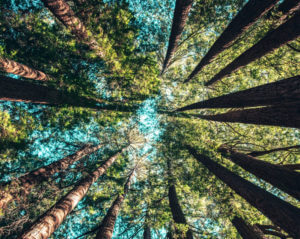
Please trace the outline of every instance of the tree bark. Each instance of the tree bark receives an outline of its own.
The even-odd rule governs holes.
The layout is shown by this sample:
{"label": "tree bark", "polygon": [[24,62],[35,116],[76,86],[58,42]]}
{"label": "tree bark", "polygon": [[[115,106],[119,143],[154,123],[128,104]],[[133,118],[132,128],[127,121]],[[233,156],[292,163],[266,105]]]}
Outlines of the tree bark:
{"label": "tree bark", "polygon": [[210,108],[234,108],[256,106],[263,106],[294,102],[296,101],[300,101],[300,75],[293,77],[275,82],[266,84],[245,90],[228,94],[192,104],[178,109],[176,110],[177,112],[182,111],[195,109]]}
{"label": "tree bark", "polygon": [[281,167],[291,170],[300,170],[300,164],[286,164],[282,165],[278,165]]}
{"label": "tree bark", "polygon": [[[286,147],[275,148],[270,150],[260,151],[253,151],[250,153],[247,154],[254,157],[261,156],[271,153],[281,151],[287,151],[291,149],[300,149],[300,145],[296,145],[292,146]],[[283,165],[281,166],[286,166],[284,165]]]}
{"label": "tree bark", "polygon": [[294,16],[274,30],[269,31],[264,38],[243,53],[237,58],[232,62],[224,68],[209,81],[204,85],[208,86],[211,85],[220,80],[226,76],[236,71],[242,67],[258,59],[280,47],[298,38],[300,34],[300,12],[297,12]]}
{"label": "tree bark", "polygon": [[300,10],[300,1],[298,0],[285,0],[279,5],[278,10],[278,11],[282,12],[283,15],[279,19],[277,24],[281,24],[286,21],[286,19],[290,16],[291,16],[295,13]]}
{"label": "tree bark", "polygon": [[269,235],[273,235],[277,237],[280,237],[281,239],[285,239],[289,237],[289,236],[282,233],[280,228],[279,228],[275,226],[269,225],[265,225],[255,224],[255,226],[261,230],[264,234]]}
{"label": "tree bark", "polygon": [[260,229],[254,226],[248,225],[242,218],[238,217],[235,216],[232,221],[232,223],[235,227],[240,235],[241,235],[243,239],[266,239],[266,238]]}
{"label": "tree bark", "polygon": [[107,213],[103,219],[100,225],[99,229],[95,238],[98,239],[111,239],[113,234],[115,224],[119,211],[124,200],[127,194],[130,187],[132,176],[133,178],[134,172],[136,170],[132,170],[132,171],[127,180],[127,181],[124,186],[124,191],[123,193],[118,195],[109,209]]}
{"label": "tree bark", "polygon": [[191,155],[192,155],[210,171],[226,184],[239,195],[245,199],[249,203],[260,211],[271,220],[274,224],[278,226],[296,238],[300,238],[300,209],[284,201],[269,193],[257,186],[251,183],[237,175],[233,173],[224,167],[215,162],[208,157],[202,154],[198,154],[196,150],[190,146],[186,146]]}
{"label": "tree bark", "polygon": [[243,8],[231,22],[228,26],[213,45],[204,57],[185,81],[185,83],[189,81],[201,71],[203,67],[207,65],[213,61],[219,54],[231,46],[236,39],[242,34],[250,27],[261,17],[266,13],[272,8],[274,7],[278,0],[268,0],[264,1],[256,0],[249,0],[247,4]]}
{"label": "tree bark", "polygon": [[223,122],[234,122],[250,124],[265,125],[287,127],[300,128],[300,103],[293,103],[295,104],[280,105],[260,108],[241,110],[233,111],[221,114],[213,115],[198,115],[199,118],[203,119],[216,121]]}
{"label": "tree bark", "polygon": [[237,152],[236,151],[225,146],[222,147],[218,150],[227,154],[226,157],[247,171],[276,187],[287,193],[300,201],[300,173],[292,171],[278,165],[276,165],[260,160],[248,155]]}
{"label": "tree bark", "polygon": [[119,155],[128,148],[123,148],[123,149],[107,160],[96,170],[78,183],[67,195],[62,198],[51,208],[34,223],[28,231],[22,234],[21,239],[45,239],[51,236],[53,232],[57,229],[67,216],[77,205],[86,194],[93,183],[98,180],[99,177],[104,174],[107,169],[112,165]]}
{"label": "tree bark", "polygon": [[144,228],[143,239],[151,239],[151,231],[150,227],[146,224]]}
{"label": "tree bark", "polygon": [[4,72],[13,74],[18,75],[22,77],[37,80],[43,81],[47,81],[51,78],[43,72],[33,69],[30,67],[14,61],[4,58],[0,58],[0,70],[1,70]]}
{"label": "tree bark", "polygon": [[170,35],[168,48],[165,59],[163,64],[162,73],[163,73],[170,63],[171,60],[177,48],[178,44],[179,41],[189,14],[193,1],[194,0],[176,0],[176,4],[174,14],[171,33]]}

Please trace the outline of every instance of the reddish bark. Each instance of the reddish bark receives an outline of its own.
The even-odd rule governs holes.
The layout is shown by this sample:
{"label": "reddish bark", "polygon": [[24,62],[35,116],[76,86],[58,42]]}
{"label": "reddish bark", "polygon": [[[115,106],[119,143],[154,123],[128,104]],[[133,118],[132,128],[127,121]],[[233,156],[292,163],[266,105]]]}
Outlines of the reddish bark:
{"label": "reddish bark", "polygon": [[293,15],[295,13],[300,10],[300,1],[298,0],[285,0],[279,5],[278,10],[283,14],[278,21],[277,25],[278,24],[282,24],[288,17]]}
{"label": "reddish bark", "polygon": [[254,226],[248,225],[242,218],[238,217],[234,217],[232,221],[232,223],[235,227],[243,239],[267,239],[264,235],[262,231],[258,228]]}
{"label": "reddish bark", "polygon": [[[250,153],[247,154],[254,157],[261,156],[271,153],[281,151],[287,151],[291,149],[300,149],[300,145],[296,145],[292,146],[286,147],[275,148],[270,150],[260,151],[254,151]],[[282,166],[284,166],[283,164]]]}

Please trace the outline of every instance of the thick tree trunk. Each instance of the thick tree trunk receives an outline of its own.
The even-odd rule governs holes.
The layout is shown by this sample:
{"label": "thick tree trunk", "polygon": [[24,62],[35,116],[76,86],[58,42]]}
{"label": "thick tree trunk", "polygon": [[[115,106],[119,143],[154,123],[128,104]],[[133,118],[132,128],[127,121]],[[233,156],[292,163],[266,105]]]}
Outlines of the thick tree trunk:
{"label": "thick tree trunk", "polygon": [[67,216],[77,205],[80,201],[86,194],[91,185],[102,175],[103,175],[108,168],[112,165],[117,158],[126,148],[123,149],[123,150],[117,153],[106,161],[95,171],[91,174],[79,182],[67,195],[62,198],[50,209],[35,222],[28,231],[22,234],[21,239],[45,239],[51,236],[51,235],[60,225],[64,221]]}
{"label": "thick tree trunk", "polygon": [[98,239],[111,239],[113,234],[115,224],[119,211],[124,200],[127,194],[130,187],[132,176],[133,178],[134,173],[134,169],[129,176],[124,186],[124,193],[118,195],[109,209],[107,213],[103,219],[99,227],[99,229],[95,238]]}
{"label": "thick tree trunk", "polygon": [[219,54],[232,45],[234,41],[250,27],[262,16],[270,10],[279,0],[266,0],[262,1],[258,0],[249,0],[247,4],[243,8],[232,21],[220,36],[207,53],[201,61],[192,72],[185,81],[186,83],[190,80],[200,72],[202,68],[212,62],[212,60],[216,58]]}
{"label": "thick tree trunk", "polygon": [[275,82],[266,84],[245,90],[228,94],[189,105],[181,108],[175,111],[182,111],[195,109],[210,108],[234,108],[256,106],[262,106],[278,104],[295,102],[296,101],[300,101],[300,75],[293,77]]}
{"label": "thick tree trunk", "polygon": [[223,122],[234,122],[250,124],[265,125],[287,127],[300,128],[300,103],[293,103],[295,104],[281,105],[267,107],[251,109],[233,111],[221,114],[213,115],[198,115],[199,118],[203,119],[216,121]]}
{"label": "thick tree trunk", "polygon": [[226,76],[236,71],[242,67],[256,60],[269,53],[291,41],[297,39],[300,35],[300,12],[297,12],[293,17],[280,26],[274,30],[269,31],[266,36],[253,46],[243,53],[237,58],[223,69],[217,74],[209,81],[204,85],[208,86],[220,80]]}
{"label": "thick tree trunk", "polygon": [[172,58],[175,53],[177,47],[186,22],[188,18],[188,15],[190,11],[193,1],[194,0],[176,0],[176,4],[174,14],[171,33],[170,35],[168,48],[165,59],[163,64],[162,73],[163,73],[170,63],[170,62]]}
{"label": "thick tree trunk", "polygon": [[260,160],[248,155],[237,152],[235,150],[222,146],[219,150],[226,153],[228,158],[235,163],[247,171],[269,183],[285,192],[294,197],[300,201],[300,173],[292,171],[278,165],[276,165]]}
{"label": "thick tree trunk", "polygon": [[282,24],[288,17],[293,15],[295,13],[300,10],[300,1],[298,0],[285,0],[279,5],[278,10],[283,14],[278,21],[277,25],[278,24]]}
{"label": "thick tree trunk", "polygon": [[144,228],[143,239],[151,239],[151,231],[150,227],[146,224]]}
{"label": "thick tree trunk", "polygon": [[54,15],[57,18],[65,25],[78,40],[88,45],[90,49],[95,51],[96,54],[100,57],[104,57],[104,52],[103,50],[92,36],[89,36],[88,32],[87,32],[86,28],[79,18],[76,17],[75,14],[70,7],[66,1],[62,0],[42,0],[42,1],[45,5]]}
{"label": "thick tree trunk", "polygon": [[232,221],[232,223],[235,227],[243,239],[266,239],[266,238],[260,229],[254,226],[248,225],[242,218],[238,217],[234,217]]}
{"label": "thick tree trunk", "polygon": [[31,68],[27,66],[11,60],[4,58],[0,58],[0,71],[17,75],[22,76],[22,77],[36,80],[45,81],[49,80],[50,78],[49,76],[42,72]]}
{"label": "thick tree trunk", "polygon": [[[254,157],[261,156],[271,153],[281,151],[287,151],[291,149],[300,149],[300,145],[295,145],[293,146],[285,147],[270,149],[272,150],[258,151],[253,151],[250,153],[247,154]],[[281,165],[284,166],[286,165]]]}
{"label": "thick tree trunk", "polygon": [[192,155],[210,171],[226,184],[239,195],[243,198],[249,203],[260,211],[271,220],[274,224],[278,226],[296,238],[300,238],[300,209],[294,206],[293,206],[268,192],[253,184],[233,173],[224,167],[215,162],[206,156],[201,154],[198,154],[196,150],[189,146],[186,146],[190,153]]}
{"label": "thick tree trunk", "polygon": [[282,165],[278,165],[281,167],[291,170],[300,170],[300,164],[286,164]]}

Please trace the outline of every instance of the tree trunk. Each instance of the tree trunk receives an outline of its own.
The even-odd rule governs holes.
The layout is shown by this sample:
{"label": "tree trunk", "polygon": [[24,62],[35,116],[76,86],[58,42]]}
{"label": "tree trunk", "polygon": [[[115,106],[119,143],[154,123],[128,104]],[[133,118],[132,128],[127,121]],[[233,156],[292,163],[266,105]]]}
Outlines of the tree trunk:
{"label": "tree trunk", "polygon": [[281,167],[291,170],[300,170],[300,164],[287,164],[283,165],[278,165]]}
{"label": "tree trunk", "polygon": [[295,13],[300,10],[300,1],[298,0],[285,0],[279,5],[278,10],[283,14],[278,21],[277,25],[278,24],[282,24],[288,17],[293,15]]}
{"label": "tree trunk", "polygon": [[190,80],[200,72],[202,68],[212,62],[212,60],[216,58],[219,54],[232,45],[234,41],[250,27],[261,17],[271,9],[279,0],[266,0],[262,1],[258,0],[249,0],[247,4],[243,8],[231,22],[228,26],[213,45],[201,61],[192,72],[185,81],[186,83]]}
{"label": "tree trunk", "polygon": [[300,12],[297,12],[293,17],[283,24],[274,30],[269,31],[266,36],[253,46],[243,53],[237,58],[223,69],[209,81],[204,85],[208,86],[220,80],[226,76],[236,71],[242,67],[258,59],[280,47],[291,41],[292,41],[298,38],[300,34]]}
{"label": "tree trunk", "polygon": [[103,219],[100,225],[99,229],[95,238],[98,239],[111,239],[113,234],[115,224],[119,211],[129,189],[133,175],[135,170],[132,170],[132,171],[127,180],[127,181],[124,186],[124,193],[118,195],[117,197],[109,209],[107,213]]}
{"label": "tree trunk", "polygon": [[233,162],[252,174],[278,188],[299,200],[300,202],[300,173],[292,171],[278,165],[276,165],[260,160],[248,155],[237,152],[232,149],[222,146],[219,150],[226,153],[228,158]]}
{"label": "tree trunk", "polygon": [[281,105],[267,107],[251,109],[233,111],[221,114],[213,115],[198,115],[199,118],[203,119],[216,121],[223,122],[234,122],[250,124],[265,125],[278,126],[285,127],[300,128],[300,103],[293,103],[295,104]]}
{"label": "tree trunk", "polygon": [[[272,150],[258,151],[253,151],[250,153],[247,154],[254,157],[261,156],[271,153],[281,151],[287,151],[291,149],[300,149],[300,145],[295,145],[293,146],[285,147],[270,149]],[[286,165],[281,165],[284,166]]]}
{"label": "tree trunk", "polygon": [[170,63],[170,62],[172,58],[175,53],[177,47],[186,22],[188,18],[188,15],[190,11],[193,1],[194,0],[176,0],[176,4],[174,14],[171,33],[170,35],[168,48],[166,56],[163,64],[162,73],[163,73]]}
{"label": "tree trunk", "polygon": [[232,221],[232,223],[235,227],[240,235],[241,235],[243,239],[266,239],[266,238],[260,229],[254,226],[248,225],[242,218],[238,217],[235,216]]}
{"label": "tree trunk", "polygon": [[295,102],[296,101],[300,101],[300,75],[293,77],[275,82],[266,84],[245,90],[228,94],[210,99],[183,107],[175,111],[182,111],[195,109],[210,108],[234,108],[256,106],[262,106],[278,104]]}
{"label": "tree trunk", "polygon": [[102,175],[104,174],[107,169],[111,166],[120,154],[126,150],[126,147],[107,160],[95,171],[91,174],[79,182],[67,195],[62,198],[51,208],[34,223],[28,231],[22,234],[21,239],[45,239],[51,236],[53,232],[57,229],[67,216],[77,205],[80,201],[86,194],[91,185]]}
{"label": "tree trunk", "polygon": [[282,233],[280,228],[279,228],[275,226],[269,225],[265,225],[255,224],[255,226],[261,230],[264,234],[268,235],[272,235],[278,237],[282,238],[280,239],[285,239],[289,237],[289,236]]}
{"label": "tree trunk", "polygon": [[143,239],[151,239],[151,231],[150,227],[146,224],[144,228]]}
{"label": "tree trunk", "polygon": [[42,72],[31,68],[27,66],[11,60],[4,58],[0,58],[0,70],[2,70],[4,72],[13,74],[18,75],[22,77],[36,80],[45,81],[49,80],[50,78],[49,76]]}
{"label": "tree trunk", "polygon": [[86,28],[79,18],[76,17],[75,14],[66,1],[62,0],[42,0],[42,1],[48,9],[52,12],[54,16],[60,20],[71,32],[78,40],[88,45],[91,50],[95,51],[96,54],[100,57],[104,57],[104,54],[105,55],[103,50],[92,36],[89,36],[88,32],[87,32]]}
{"label": "tree trunk", "polygon": [[253,184],[233,173],[224,167],[215,162],[206,156],[201,154],[198,154],[195,149],[189,146],[186,147],[192,155],[210,171],[226,184],[239,195],[243,198],[249,203],[260,211],[272,221],[276,225],[277,225],[296,238],[300,238],[300,209],[294,206],[293,206],[268,192]]}

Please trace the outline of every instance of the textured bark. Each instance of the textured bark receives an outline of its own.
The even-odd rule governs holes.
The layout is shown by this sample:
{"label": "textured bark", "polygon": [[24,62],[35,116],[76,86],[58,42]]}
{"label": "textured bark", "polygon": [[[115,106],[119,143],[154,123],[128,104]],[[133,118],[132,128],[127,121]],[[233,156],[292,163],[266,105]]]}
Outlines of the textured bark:
{"label": "textured bark", "polygon": [[207,53],[204,57],[185,81],[186,83],[190,80],[200,72],[202,68],[212,62],[212,60],[216,58],[219,54],[232,45],[234,41],[250,27],[262,16],[270,10],[279,0],[263,0],[265,1],[257,0],[249,0],[247,4],[243,8],[232,21],[220,36]]}
{"label": "textured bark", "polygon": [[198,117],[202,119],[217,121],[222,122],[234,122],[250,124],[265,125],[275,126],[288,127],[300,128],[300,103],[293,103],[295,104],[282,105],[267,107],[251,109],[233,111],[221,114],[213,115],[199,115]]}
{"label": "textured bark", "polygon": [[124,200],[127,194],[130,187],[131,181],[134,174],[134,169],[129,176],[124,186],[124,191],[123,193],[118,195],[109,209],[107,213],[103,219],[99,227],[99,229],[95,238],[98,239],[111,239],[113,234],[115,224],[119,211]]}
{"label": "textured bark", "polygon": [[[88,145],[75,152],[75,153],[48,165],[37,169],[26,174],[11,182],[5,184],[0,187],[19,187],[22,193],[22,196],[26,196],[34,186],[44,181],[46,181],[53,175],[58,172],[62,171],[66,169],[75,162],[88,155],[98,150],[103,145],[92,146]],[[2,192],[0,193],[6,196],[1,197],[0,202],[0,208],[4,207],[13,200],[13,193],[9,192]]]}
{"label": "textured bark", "polygon": [[54,16],[60,20],[71,32],[78,40],[88,45],[90,49],[95,51],[96,54],[100,57],[104,57],[104,52],[103,50],[92,36],[89,36],[85,26],[84,25],[79,18],[76,17],[75,14],[66,1],[62,0],[42,0],[42,1],[48,9],[52,12]]}
{"label": "textured bark", "polygon": [[299,200],[300,202],[300,173],[292,171],[278,165],[276,165],[260,160],[248,155],[237,152],[236,151],[225,146],[219,148],[219,150],[226,153],[228,158],[233,162],[252,174],[278,188]]}
{"label": "textured bark", "polygon": [[165,59],[163,65],[162,73],[163,73],[170,63],[170,62],[172,58],[175,53],[177,47],[186,22],[188,18],[188,15],[190,11],[193,1],[194,0],[176,0],[176,2],[171,32],[169,40],[168,48]]}
{"label": "textured bark", "polygon": [[46,81],[50,79],[50,77],[44,73],[40,71],[33,69],[32,68],[17,62],[4,58],[0,58],[0,70],[2,70],[4,72],[13,74],[21,76],[26,78],[43,81]]}
{"label": "textured bark", "polygon": [[278,21],[277,25],[278,24],[282,24],[288,17],[293,15],[295,13],[300,10],[300,1],[298,0],[285,0],[279,5],[278,10],[283,14]]}
{"label": "textured bark", "polygon": [[224,167],[215,162],[206,156],[201,154],[198,154],[196,150],[189,146],[186,147],[192,155],[210,171],[226,184],[239,195],[245,199],[249,203],[260,211],[271,220],[274,224],[278,226],[296,238],[300,238],[300,209],[284,201],[269,193],[239,176],[233,173]]}
{"label": "textured bark", "polygon": [[265,237],[260,229],[254,226],[248,225],[242,218],[238,217],[234,217],[232,221],[232,223],[235,227],[243,239],[266,239],[266,237]]}
{"label": "textured bark", "polygon": [[143,239],[151,239],[151,231],[150,227],[146,224],[144,228]]}
{"label": "textured bark", "polygon": [[237,92],[232,93],[200,102],[195,103],[181,108],[175,111],[182,111],[195,109],[210,108],[234,108],[256,106],[262,106],[294,102],[296,101],[300,101],[300,75],[293,77],[275,82],[266,84],[245,90]]}
{"label": "textured bark", "polygon": [[107,169],[112,165],[117,158],[126,148],[123,149],[123,150],[117,153],[106,161],[96,170],[91,174],[79,182],[67,195],[62,198],[51,208],[34,223],[28,231],[22,234],[21,239],[45,239],[51,236],[51,235],[60,225],[64,221],[67,216],[77,205],[80,201],[86,194],[91,185],[102,175],[104,174]]}
{"label": "textured bark", "polygon": [[208,86],[220,80],[226,76],[236,71],[242,67],[258,59],[280,47],[291,41],[297,39],[300,35],[300,12],[297,12],[294,16],[274,30],[269,31],[264,38],[243,53],[237,58],[232,62],[224,68],[209,81],[204,85]]}
{"label": "textured bark", "polygon": [[[299,149],[300,151],[300,145],[295,145],[293,146],[285,147],[275,148],[270,150],[260,151],[254,151],[250,153],[247,154],[254,157],[261,156],[271,153],[281,151],[287,151],[291,149]],[[286,165],[281,165],[284,166]]]}

